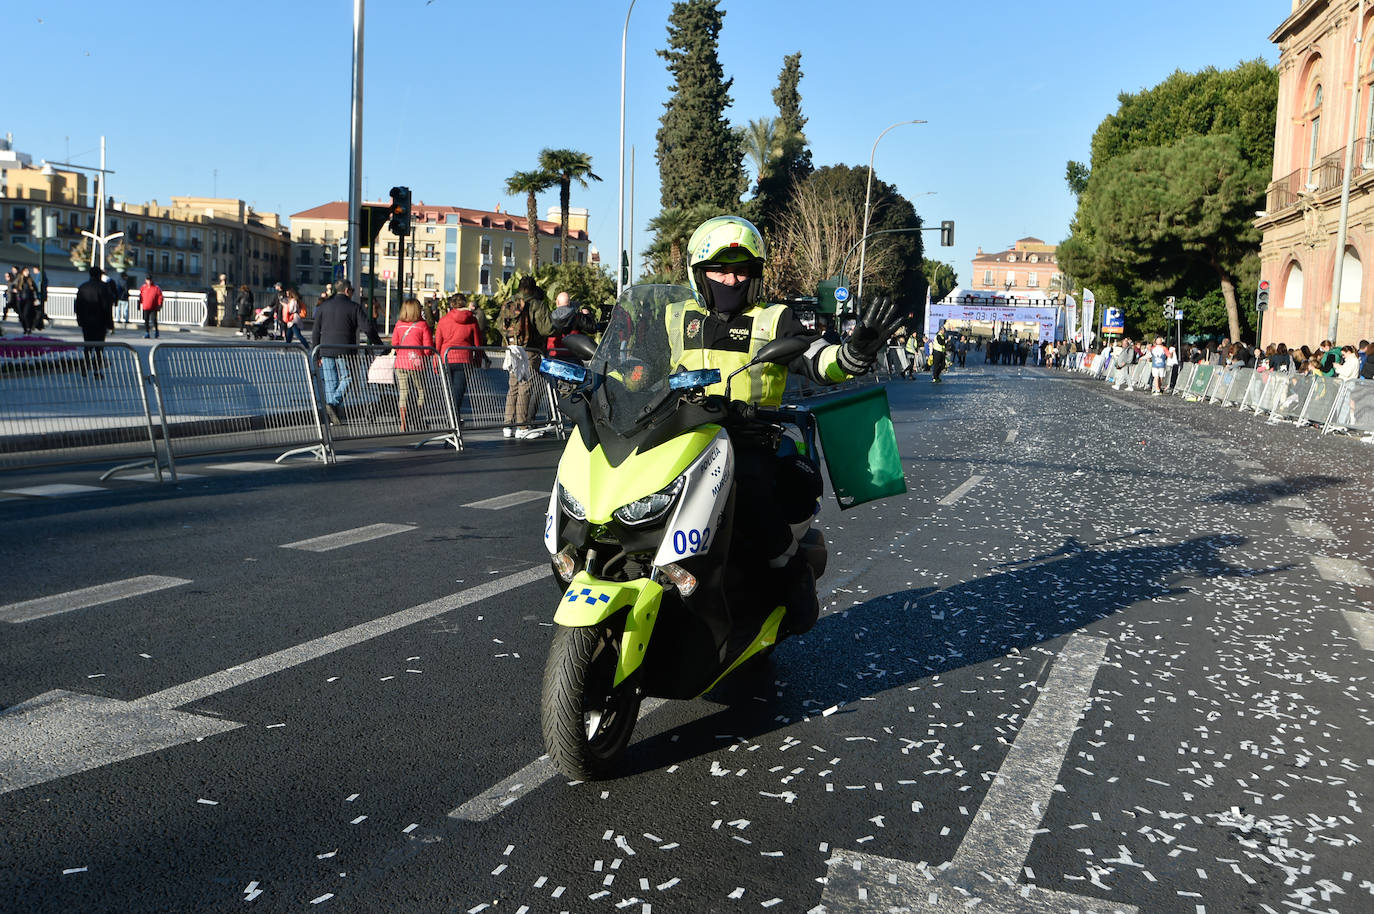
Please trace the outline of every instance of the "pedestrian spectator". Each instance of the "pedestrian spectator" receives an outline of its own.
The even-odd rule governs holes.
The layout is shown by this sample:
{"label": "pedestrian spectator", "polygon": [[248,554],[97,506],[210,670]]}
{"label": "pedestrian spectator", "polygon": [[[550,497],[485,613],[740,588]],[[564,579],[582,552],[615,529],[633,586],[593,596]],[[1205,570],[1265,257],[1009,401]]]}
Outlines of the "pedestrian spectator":
{"label": "pedestrian spectator", "polygon": [[0,316],[0,321],[7,319],[11,310],[17,311],[15,296],[15,288],[18,269],[13,267],[6,272],[4,279],[5,284],[4,303],[3,312]]}
{"label": "pedestrian spectator", "polygon": [[37,311],[37,290],[27,267],[19,271],[15,283],[15,303],[23,333],[26,337],[33,332]]}
{"label": "pedestrian spectator", "polygon": [[1365,366],[1367,362],[1367,357],[1370,341],[1362,339],[1357,346],[1356,349],[1360,371],[1363,372]]}
{"label": "pedestrian spectator", "polygon": [[[145,331],[145,339],[149,337],[150,331],[155,339],[160,335],[158,324],[158,314],[163,304],[163,294],[150,273],[145,276],[145,281],[139,292],[139,299]],[[127,297],[124,306],[127,310]]]}
{"label": "pedestrian spectator", "polygon": [[1163,393],[1168,372],[1168,351],[1164,345],[1163,337],[1156,337],[1153,344],[1148,350],[1151,372],[1151,396],[1158,396]]}
{"label": "pedestrian spectator", "polygon": [[454,402],[455,417],[461,422],[461,413],[468,382],[467,374],[468,366],[485,364],[487,360],[485,353],[480,348],[483,344],[474,306],[469,304],[465,294],[459,293],[451,299],[453,307],[439,320],[436,328],[435,347],[447,371]]}
{"label": "pedestrian spectator", "polygon": [[1374,380],[1374,341],[1370,341],[1366,346],[1364,352],[1365,357],[1360,370],[1360,378],[1368,380]]}
{"label": "pedestrian spectator", "polygon": [[226,326],[230,325],[230,319],[228,302],[229,288],[225,274],[221,273],[218,277],[218,281],[211,286],[207,298],[207,326]]}
{"label": "pedestrian spectator", "polygon": [[282,317],[285,328],[284,341],[290,343],[295,340],[308,351],[309,347],[300,326],[302,320],[305,316],[305,308],[296,289],[292,288],[287,290],[284,294],[284,302],[282,310]]}
{"label": "pedestrian spectator", "polygon": [[114,313],[113,320],[117,321],[121,328],[127,328],[130,322],[130,301],[128,296],[121,296],[116,293],[114,295]]}
{"label": "pedestrian spectator", "polygon": [[319,362],[324,389],[325,409],[330,422],[337,425],[345,424],[342,402],[351,380],[346,356],[358,342],[358,334],[364,331],[370,344],[380,345],[381,341],[375,324],[368,316],[360,304],[352,299],[353,289],[347,280],[339,283],[339,292],[323,301],[316,310],[311,339],[311,348],[324,346],[319,352]]}
{"label": "pedestrian spectator", "polygon": [[1113,385],[1114,390],[1121,390],[1123,384],[1129,380],[1129,368],[1135,361],[1136,356],[1132,341],[1125,337],[1112,348],[1112,365],[1116,371],[1116,380]]}
{"label": "pedestrian spectator", "polygon": [[914,380],[916,375],[923,367],[923,356],[920,337],[916,334],[912,333],[906,340],[904,347],[908,357],[908,369],[906,377],[910,380]]}
{"label": "pedestrian spectator", "polygon": [[520,279],[515,298],[501,305],[500,320],[503,344],[507,347],[507,369],[510,373],[502,437],[532,438],[540,434],[530,426],[531,400],[545,341],[552,331],[550,315],[545,295],[530,275]]}
{"label": "pedestrian spectator", "polygon": [[[107,332],[113,329],[113,302],[107,287],[101,280],[101,269],[93,265],[88,271],[89,279],[78,287],[74,302],[74,313],[85,342],[104,342]],[[82,376],[86,376],[88,370],[93,369],[96,380],[103,378],[103,348],[98,346],[88,346],[83,349]]]}
{"label": "pedestrian spectator", "polygon": [[1334,368],[1334,377],[1341,381],[1348,381],[1355,380],[1359,375],[1360,368],[1358,355],[1354,346],[1346,345],[1340,349],[1340,361]]}
{"label": "pedestrian spectator", "polygon": [[236,335],[245,335],[247,325],[252,315],[254,300],[253,293],[247,284],[240,284],[236,293],[235,302],[239,329]]}
{"label": "pedestrian spectator", "polygon": [[415,391],[417,408],[423,414],[425,395],[423,375],[434,353],[412,347],[422,347],[426,350],[432,350],[436,342],[424,317],[420,301],[412,297],[403,302],[390,340],[395,353],[395,376],[398,398],[399,425],[402,432],[407,431],[407,414],[412,386]]}

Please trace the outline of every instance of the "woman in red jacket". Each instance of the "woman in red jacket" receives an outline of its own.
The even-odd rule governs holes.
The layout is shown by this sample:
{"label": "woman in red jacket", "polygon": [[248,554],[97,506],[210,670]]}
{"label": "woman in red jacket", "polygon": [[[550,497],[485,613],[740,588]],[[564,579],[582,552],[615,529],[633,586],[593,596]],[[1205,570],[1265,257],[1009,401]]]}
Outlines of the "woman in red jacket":
{"label": "woman in red jacket", "polygon": [[437,322],[435,333],[435,345],[447,368],[455,406],[455,415],[460,419],[467,386],[466,366],[479,364],[485,361],[485,355],[480,348],[483,344],[477,319],[469,306],[465,295],[459,293],[452,298],[450,310]]}
{"label": "woman in red jacket", "polygon": [[420,350],[405,347],[433,347],[434,340],[428,326],[422,318],[420,302],[412,297],[404,301],[400,310],[398,321],[393,331],[391,344],[395,350],[395,377],[399,402],[399,419],[401,432],[407,431],[407,412],[410,390],[413,385],[417,393],[417,405],[423,414],[424,400],[424,383],[421,374],[425,369],[429,356]]}

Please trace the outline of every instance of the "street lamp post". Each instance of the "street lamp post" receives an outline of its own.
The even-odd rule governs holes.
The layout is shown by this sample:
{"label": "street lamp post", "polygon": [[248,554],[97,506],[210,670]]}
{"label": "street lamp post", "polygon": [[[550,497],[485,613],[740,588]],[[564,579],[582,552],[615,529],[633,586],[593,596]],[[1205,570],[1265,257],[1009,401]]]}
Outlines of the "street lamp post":
{"label": "street lamp post", "polygon": [[862,307],[863,293],[863,275],[865,262],[866,246],[862,242],[868,234],[874,161],[877,145],[887,133],[899,126],[911,124],[925,124],[925,120],[908,120],[894,123],[881,132],[875,141],[871,150],[867,181],[863,225],[861,235],[861,244],[857,288],[858,307]]}
{"label": "street lamp post", "polygon": [[629,22],[636,0],[631,0],[626,15],[622,35],[620,80],[619,149],[619,178],[617,232],[617,249],[615,258],[617,301],[624,290],[624,266],[622,262],[624,255],[625,162],[625,95],[626,49]]}

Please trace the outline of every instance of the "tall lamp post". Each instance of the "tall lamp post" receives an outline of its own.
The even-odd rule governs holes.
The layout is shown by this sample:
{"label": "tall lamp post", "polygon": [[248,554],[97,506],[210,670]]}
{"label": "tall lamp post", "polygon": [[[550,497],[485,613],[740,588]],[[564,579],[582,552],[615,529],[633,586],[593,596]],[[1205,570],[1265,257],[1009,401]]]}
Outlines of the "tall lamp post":
{"label": "tall lamp post", "polygon": [[[892,124],[880,133],[873,145],[871,152],[867,180],[863,225],[861,235],[861,241],[867,237],[869,223],[874,162],[877,145],[886,134],[897,127],[910,124],[925,124],[925,120],[906,120]],[[858,307],[862,307],[863,299],[863,278],[866,249],[866,244],[861,244],[857,288]]]}
{"label": "tall lamp post", "polygon": [[[1338,234],[1334,261],[1331,304],[1328,327],[1327,338],[1336,344],[1339,321],[1339,312],[1349,215],[1349,204],[1358,106],[1357,102],[1360,88],[1360,80],[1354,78],[1351,82],[1351,99],[1342,183]],[[1360,0],[1355,25],[1354,51],[1355,71],[1358,74],[1362,59],[1361,50],[1364,18],[1365,0]]]}
{"label": "tall lamp post", "polygon": [[623,291],[625,270],[622,260],[624,256],[625,159],[625,95],[626,49],[629,22],[636,0],[631,0],[626,15],[622,35],[620,81],[619,146],[619,180],[617,225],[616,278],[617,301]]}

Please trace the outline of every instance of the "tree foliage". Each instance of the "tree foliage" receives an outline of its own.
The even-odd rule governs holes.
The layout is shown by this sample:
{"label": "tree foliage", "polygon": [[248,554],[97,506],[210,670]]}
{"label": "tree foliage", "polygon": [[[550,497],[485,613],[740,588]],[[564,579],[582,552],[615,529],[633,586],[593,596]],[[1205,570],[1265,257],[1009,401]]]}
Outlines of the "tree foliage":
{"label": "tree foliage", "polygon": [[687,282],[687,275],[685,254],[688,241],[696,228],[708,219],[725,214],[720,208],[708,203],[689,207],[666,207],[648,225],[654,237],[645,254],[649,272],[657,281],[683,283]]}
{"label": "tree foliage", "polygon": [[[1091,168],[1070,161],[1065,180],[1078,195],[1078,206],[1068,239],[1059,247],[1060,265],[1090,288],[1107,290],[1132,315],[1131,302],[1142,301],[1141,320],[1158,309],[1165,294],[1206,302],[1209,290],[1219,290],[1226,314],[1225,326],[1232,339],[1240,338],[1243,329],[1237,289],[1253,288],[1257,278],[1259,233],[1252,227],[1253,212],[1261,207],[1270,172],[1278,80],[1275,71],[1262,61],[1252,61],[1225,72],[1209,68],[1196,74],[1176,72],[1154,89],[1119,96],[1120,109],[1100,124],[1093,138]],[[1127,332],[1148,329],[1133,322]]]}
{"label": "tree foliage", "polygon": [[924,260],[922,270],[930,290],[930,295],[933,302],[939,302],[950,292],[958,286],[957,274],[951,264],[930,260]]}
{"label": "tree foliage", "polygon": [[[857,285],[858,253],[853,249],[862,236],[867,167],[824,166],[794,185],[790,204],[780,217],[764,276],[770,297],[814,294],[817,282],[840,273],[848,253],[847,274],[851,284]],[[871,237],[867,247],[864,272],[865,295],[892,294],[902,301],[924,300],[926,281],[922,271],[923,247],[919,231]],[[919,228],[922,224],[911,203],[890,185],[874,177],[869,230]]]}
{"label": "tree foliage", "polygon": [[691,207],[706,202],[728,212],[737,209],[745,184],[740,140],[730,127],[725,111],[732,104],[729,91],[734,79],[726,79],[717,54],[717,44],[724,14],[718,7],[719,0],[677,0],[668,19],[669,48],[657,52],[666,60],[673,81],[657,135],[657,160],[659,164],[662,207]]}

